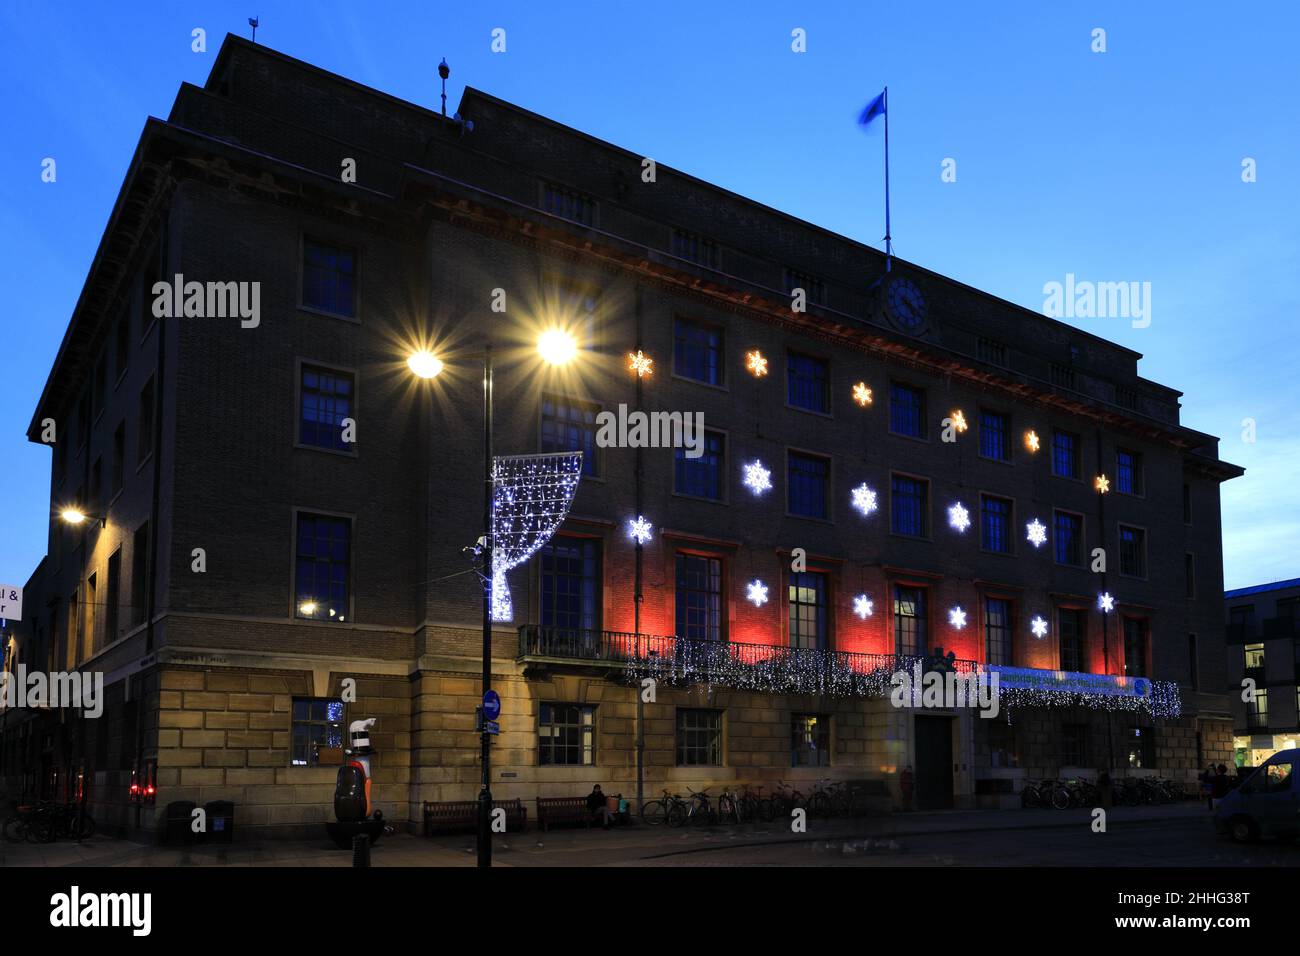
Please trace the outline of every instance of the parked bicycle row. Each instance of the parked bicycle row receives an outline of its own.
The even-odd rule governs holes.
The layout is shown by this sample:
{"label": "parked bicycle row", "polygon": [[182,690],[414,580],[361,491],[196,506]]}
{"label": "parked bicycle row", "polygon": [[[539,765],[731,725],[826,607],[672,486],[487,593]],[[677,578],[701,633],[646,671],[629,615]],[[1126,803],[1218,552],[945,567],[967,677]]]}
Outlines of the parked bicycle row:
{"label": "parked bicycle row", "polygon": [[[1066,809],[1074,807],[1094,807],[1101,803],[1101,789],[1096,781],[1083,778],[1074,778],[1063,780],[1044,780],[1030,783],[1021,790],[1021,807],[1049,807],[1057,809]],[[1111,804],[1131,806],[1168,804],[1194,798],[1197,794],[1187,791],[1179,781],[1162,778],[1119,778],[1111,782]]]}
{"label": "parked bicycle row", "polygon": [[85,840],[94,835],[96,827],[95,820],[75,803],[62,804],[51,801],[41,801],[33,805],[13,806],[10,814],[0,826],[5,840],[11,843],[27,842],[48,844],[62,838]]}
{"label": "parked bicycle row", "polygon": [[728,787],[715,799],[709,795],[709,788],[697,792],[688,787],[689,797],[683,797],[665,788],[662,798],[648,801],[641,807],[641,819],[644,824],[678,827],[688,825],[742,824],[788,818],[795,809],[804,810],[811,818],[828,818],[838,816],[860,816],[867,812],[866,794],[843,783],[820,780],[807,795],[782,780],[769,796],[758,786],[746,786],[739,789]]}

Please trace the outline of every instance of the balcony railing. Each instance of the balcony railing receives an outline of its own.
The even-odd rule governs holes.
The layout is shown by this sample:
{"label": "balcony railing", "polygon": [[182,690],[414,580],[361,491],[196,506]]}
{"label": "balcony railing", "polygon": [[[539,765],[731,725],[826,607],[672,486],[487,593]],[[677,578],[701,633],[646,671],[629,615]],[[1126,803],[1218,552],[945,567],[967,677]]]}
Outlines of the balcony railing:
{"label": "balcony railing", "polygon": [[[919,655],[873,654],[722,641],[711,641],[625,632],[564,629],[525,625],[520,628],[520,658],[605,663],[626,667],[631,678],[651,677],[672,684],[704,683],[769,693],[800,693],[860,697],[888,694],[893,673],[912,670],[918,661],[927,669],[935,662]],[[955,660],[951,662],[952,670],[966,675],[978,669],[975,661]]]}

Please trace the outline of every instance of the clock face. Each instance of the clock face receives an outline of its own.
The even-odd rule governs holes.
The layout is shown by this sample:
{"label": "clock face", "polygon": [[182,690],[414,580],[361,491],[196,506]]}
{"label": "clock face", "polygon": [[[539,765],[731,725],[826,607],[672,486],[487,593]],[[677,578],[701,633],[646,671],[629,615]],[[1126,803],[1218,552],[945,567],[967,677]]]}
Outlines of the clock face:
{"label": "clock face", "polygon": [[888,283],[885,294],[885,306],[891,320],[901,331],[916,332],[924,325],[926,314],[925,300],[916,284],[909,279],[895,278]]}

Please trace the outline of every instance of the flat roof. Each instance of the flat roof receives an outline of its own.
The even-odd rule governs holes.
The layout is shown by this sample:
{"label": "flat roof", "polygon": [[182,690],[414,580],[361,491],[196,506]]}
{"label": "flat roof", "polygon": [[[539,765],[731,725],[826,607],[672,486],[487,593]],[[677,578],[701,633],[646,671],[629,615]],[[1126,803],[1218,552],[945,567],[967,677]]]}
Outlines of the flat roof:
{"label": "flat roof", "polygon": [[1295,587],[1300,588],[1300,578],[1291,579],[1226,591],[1224,595],[1225,599],[1240,597]]}

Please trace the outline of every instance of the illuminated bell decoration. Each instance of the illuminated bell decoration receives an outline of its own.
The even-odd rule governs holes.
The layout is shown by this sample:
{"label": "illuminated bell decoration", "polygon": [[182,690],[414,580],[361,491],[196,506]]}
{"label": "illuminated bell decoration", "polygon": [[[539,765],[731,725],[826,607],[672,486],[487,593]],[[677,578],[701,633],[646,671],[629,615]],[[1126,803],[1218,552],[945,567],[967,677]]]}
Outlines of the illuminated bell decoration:
{"label": "illuminated bell decoration", "polygon": [[643,545],[647,543],[652,536],[652,525],[642,516],[637,516],[636,518],[629,521],[628,532],[630,537],[639,545]]}
{"label": "illuminated bell decoration", "polygon": [[964,533],[969,528],[971,523],[968,510],[959,502],[952,505],[948,508],[948,521],[951,527],[960,533]]}
{"label": "illuminated bell decoration", "polygon": [[764,467],[760,461],[756,460],[744,466],[745,473],[743,482],[756,496],[772,488],[770,477],[770,471]]}
{"label": "illuminated bell decoration", "polygon": [[1040,441],[1035,431],[1029,430],[1025,432],[1024,439],[1025,445],[1028,451],[1034,453],[1038,451],[1040,446]]}
{"label": "illuminated bell decoration", "polygon": [[854,598],[854,613],[861,618],[865,619],[871,616],[873,612],[873,602],[864,594],[860,594]]}
{"label": "illuminated bell decoration", "polygon": [[1041,638],[1045,637],[1048,631],[1048,623],[1040,616],[1036,615],[1031,621],[1031,631],[1036,638]]}
{"label": "illuminated bell decoration", "polygon": [[1040,547],[1047,541],[1047,528],[1036,518],[1026,525],[1027,540],[1036,547]]}
{"label": "illuminated bell decoration", "polygon": [[1095,489],[1102,494],[1108,493],[1110,488],[1110,480],[1103,474],[1096,477],[1095,482]]}
{"label": "illuminated bell decoration", "polygon": [[852,505],[864,516],[868,516],[877,509],[877,493],[864,483],[851,490]]}
{"label": "illuminated bell decoration", "polygon": [[959,606],[955,606],[949,610],[949,624],[956,629],[961,629],[965,627],[967,623],[967,612]]}
{"label": "illuminated bell decoration", "polygon": [[1104,592],[1098,595],[1098,608],[1104,613],[1111,613],[1114,609],[1115,601],[1114,597],[1107,592]]}
{"label": "illuminated bell decoration", "polygon": [[864,382],[860,382],[853,386],[853,399],[860,407],[866,407],[872,403],[872,391]]}
{"label": "illuminated bell decoration", "polygon": [[761,351],[755,350],[747,353],[746,362],[748,370],[756,377],[761,377],[767,374],[768,360],[762,355]]}
{"label": "illuminated bell decoration", "polygon": [[497,457],[493,461],[493,493],[491,515],[492,542],[491,597],[493,621],[506,622],[513,620],[513,611],[506,573],[526,561],[551,539],[569,511],[582,476],[582,452],[566,452],[549,454]]}
{"label": "illuminated bell decoration", "polygon": [[768,599],[768,587],[759,580],[755,580],[747,584],[747,599],[751,601],[756,607],[766,603]]}
{"label": "illuminated bell decoration", "polygon": [[635,372],[639,377],[643,377],[651,375],[653,370],[653,359],[645,355],[641,349],[634,353],[629,353],[629,370]]}

